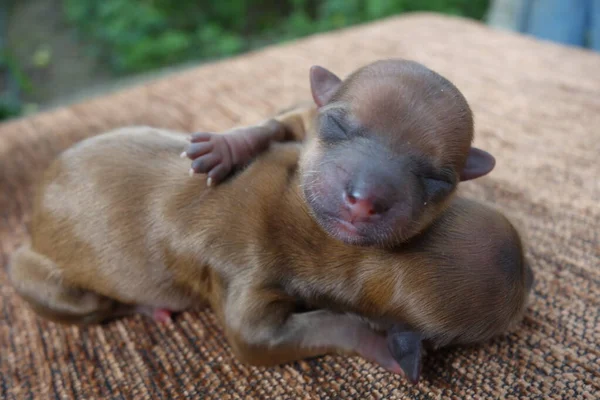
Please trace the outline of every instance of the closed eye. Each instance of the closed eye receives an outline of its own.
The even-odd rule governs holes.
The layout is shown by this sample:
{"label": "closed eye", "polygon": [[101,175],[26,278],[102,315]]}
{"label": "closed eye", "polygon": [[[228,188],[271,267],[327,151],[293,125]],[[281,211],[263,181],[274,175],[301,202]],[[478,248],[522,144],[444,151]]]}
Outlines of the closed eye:
{"label": "closed eye", "polygon": [[340,129],[340,130],[345,131],[345,129],[342,125],[337,118],[333,117],[330,116],[329,118],[331,119],[332,123]]}
{"label": "closed eye", "polygon": [[323,140],[327,142],[337,142],[348,138],[346,127],[335,117],[331,115],[325,115],[321,116],[321,124],[320,135]]}
{"label": "closed eye", "polygon": [[443,169],[435,173],[428,173],[423,176],[425,186],[428,196],[432,201],[436,201],[441,199],[448,195],[452,191],[455,186],[455,180],[450,169]]}
{"label": "closed eye", "polygon": [[426,191],[428,198],[432,201],[437,201],[446,196],[453,188],[453,184],[447,181],[434,178],[425,178],[424,180]]}

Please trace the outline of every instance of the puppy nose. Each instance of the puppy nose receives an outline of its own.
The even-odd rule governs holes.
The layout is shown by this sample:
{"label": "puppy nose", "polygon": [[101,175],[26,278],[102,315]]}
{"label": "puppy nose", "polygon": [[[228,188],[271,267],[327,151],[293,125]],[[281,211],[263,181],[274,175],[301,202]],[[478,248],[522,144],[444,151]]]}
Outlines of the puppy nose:
{"label": "puppy nose", "polygon": [[380,199],[372,193],[367,191],[353,190],[346,190],[344,193],[344,202],[352,218],[366,219],[386,211],[390,208],[390,204],[382,199]]}

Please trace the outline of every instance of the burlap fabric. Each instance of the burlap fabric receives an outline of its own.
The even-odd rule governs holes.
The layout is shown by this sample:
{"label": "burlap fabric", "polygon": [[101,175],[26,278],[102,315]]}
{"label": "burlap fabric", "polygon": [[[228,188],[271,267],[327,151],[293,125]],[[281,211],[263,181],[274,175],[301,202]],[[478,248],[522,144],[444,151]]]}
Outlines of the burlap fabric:
{"label": "burlap fabric", "polygon": [[171,325],[162,326],[138,316],[104,326],[81,329],[45,323],[26,308],[7,284],[4,270],[0,271],[0,397],[9,399],[92,398],[203,398],[226,399],[249,398],[281,399],[320,398],[591,398],[600,396],[600,274],[599,270],[600,192],[600,55],[491,30],[474,22],[423,14],[403,17],[312,38],[202,67],[110,96],[0,125],[0,228],[2,264],[25,237],[31,182],[56,154],[78,140],[124,124],[144,124],[186,130],[223,130],[235,124],[253,123],[283,107],[309,97],[307,73],[311,64],[321,64],[343,75],[380,57],[404,57],[419,60],[453,80],[471,102],[476,118],[477,144],[497,155],[497,168],[489,177],[461,186],[467,195],[492,203],[512,216],[528,238],[528,253],[537,277],[532,303],[518,331],[481,346],[442,351],[426,358],[423,382],[416,388],[358,358],[329,357],[273,368],[253,368],[238,363],[233,357],[210,310],[187,311]]}

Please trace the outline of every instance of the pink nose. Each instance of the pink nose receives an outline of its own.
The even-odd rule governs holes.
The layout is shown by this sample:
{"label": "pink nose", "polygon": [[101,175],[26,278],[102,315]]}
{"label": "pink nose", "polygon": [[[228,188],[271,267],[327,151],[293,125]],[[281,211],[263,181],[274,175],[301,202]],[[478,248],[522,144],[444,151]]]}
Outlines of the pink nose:
{"label": "pink nose", "polygon": [[359,219],[366,219],[376,214],[377,214],[374,203],[367,198],[362,198],[355,194],[348,193],[344,193],[345,204],[353,220],[358,218]]}

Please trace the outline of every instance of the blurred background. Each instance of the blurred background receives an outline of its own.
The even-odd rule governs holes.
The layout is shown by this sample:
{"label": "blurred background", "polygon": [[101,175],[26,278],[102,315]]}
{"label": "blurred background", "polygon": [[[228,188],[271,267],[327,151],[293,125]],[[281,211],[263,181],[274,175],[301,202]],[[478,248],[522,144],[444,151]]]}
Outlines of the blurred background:
{"label": "blurred background", "polygon": [[217,1],[205,0],[0,0],[0,121],[59,105],[66,104],[206,62],[242,53],[268,45],[414,11],[428,11],[465,17],[481,21],[497,28],[517,31],[573,46],[598,48],[600,40],[594,40],[600,31],[593,24],[595,14],[600,16],[600,0],[264,0],[260,1],[242,0]]}

